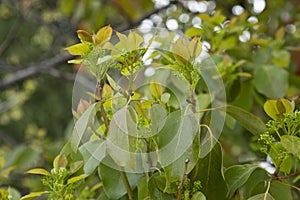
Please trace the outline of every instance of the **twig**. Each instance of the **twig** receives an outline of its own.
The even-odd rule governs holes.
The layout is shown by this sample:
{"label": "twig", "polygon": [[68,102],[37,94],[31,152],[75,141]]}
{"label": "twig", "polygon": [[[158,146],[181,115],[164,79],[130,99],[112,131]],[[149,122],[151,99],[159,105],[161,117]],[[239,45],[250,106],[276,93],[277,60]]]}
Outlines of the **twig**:
{"label": "twig", "polygon": [[278,179],[280,180],[284,179],[288,179],[292,177],[296,176],[300,174],[300,170],[297,171],[291,174],[284,176],[279,176]]}
{"label": "twig", "polygon": [[19,28],[21,23],[21,18],[22,17],[18,16],[15,22],[12,26],[6,37],[0,46],[0,55],[8,48],[10,44],[14,39]]}
{"label": "twig", "polygon": [[51,68],[53,68],[62,63],[64,63],[68,60],[72,59],[73,57],[72,55],[65,53],[56,56],[52,58],[42,61],[39,63],[35,64],[13,73],[11,77],[0,81],[0,89],[5,89],[11,87],[16,84],[34,76],[38,74],[46,72]]}
{"label": "twig", "polygon": [[74,81],[75,79],[75,78],[74,74],[60,71],[60,70],[53,68],[48,68],[47,71],[43,71],[43,73],[48,74],[52,76],[57,78],[61,78],[65,80]]}
{"label": "twig", "polygon": [[188,175],[187,173],[188,169],[188,163],[191,161],[188,159],[186,160],[185,161],[184,174],[181,182],[179,186],[178,187],[178,200],[181,200],[181,196],[184,184],[185,181]]}
{"label": "twig", "polygon": [[97,129],[96,131],[95,128],[92,126],[90,126],[90,127],[92,131],[99,139],[106,140],[106,137],[98,133]]}
{"label": "twig", "polygon": [[[106,128],[106,133],[108,133],[109,129],[109,121],[106,115],[104,108],[103,103],[101,103],[100,108],[101,115],[103,118],[104,123]],[[99,101],[103,100],[102,99],[102,90],[101,81],[98,81],[97,84],[97,90]]]}
{"label": "twig", "polygon": [[120,166],[120,171],[119,169],[121,176],[122,180],[125,186],[126,190],[128,194],[129,200],[134,200],[133,196],[134,196],[130,185],[126,174],[123,168],[121,167]]}

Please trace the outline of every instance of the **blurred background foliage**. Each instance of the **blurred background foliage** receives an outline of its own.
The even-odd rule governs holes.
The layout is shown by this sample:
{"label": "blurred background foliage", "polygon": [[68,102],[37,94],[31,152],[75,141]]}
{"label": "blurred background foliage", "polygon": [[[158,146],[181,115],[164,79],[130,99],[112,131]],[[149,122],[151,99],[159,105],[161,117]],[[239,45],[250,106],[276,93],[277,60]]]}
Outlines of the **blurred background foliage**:
{"label": "blurred background foliage", "polygon": [[[300,5],[299,0],[227,0],[202,1],[143,0],[0,0],[0,7],[0,159],[0,187],[12,186],[22,193],[27,193],[42,187],[38,179],[24,175],[24,171],[33,167],[51,168],[52,161],[68,138],[73,124],[72,111],[72,89],[78,67],[66,64],[73,57],[65,52],[64,48],[79,41],[76,36],[76,30],[83,29],[93,33],[103,26],[109,24],[116,30],[122,31],[134,28],[138,28],[145,33],[153,27],[161,27],[176,31],[189,36],[200,36],[204,46],[211,54],[223,76],[227,91],[227,100],[232,103],[267,119],[261,107],[266,99],[284,97],[292,98],[300,94]],[[257,159],[257,155],[250,150],[255,148],[252,136],[232,119],[228,117],[221,140],[225,154],[225,165]],[[267,68],[263,66],[272,66]]]}

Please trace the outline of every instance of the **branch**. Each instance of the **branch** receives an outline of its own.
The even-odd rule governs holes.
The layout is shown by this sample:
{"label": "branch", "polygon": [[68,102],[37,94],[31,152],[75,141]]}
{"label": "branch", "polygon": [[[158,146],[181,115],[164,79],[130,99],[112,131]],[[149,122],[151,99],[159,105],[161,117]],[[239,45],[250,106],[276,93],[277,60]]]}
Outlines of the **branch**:
{"label": "branch", "polygon": [[62,63],[67,63],[65,62],[73,58],[73,56],[69,54],[64,53],[56,56],[47,60],[41,61],[40,63],[34,64],[30,66],[16,72],[12,74],[9,78],[1,80],[0,83],[0,89],[5,89],[11,87],[16,84],[36,75],[42,73],[47,73],[47,70],[51,75],[50,69],[51,69]]}
{"label": "branch", "polygon": [[0,55],[8,48],[12,41],[13,40],[15,39],[16,35],[17,32],[19,28],[21,23],[21,19],[22,19],[19,15],[15,22],[12,26],[6,37],[0,46]]}

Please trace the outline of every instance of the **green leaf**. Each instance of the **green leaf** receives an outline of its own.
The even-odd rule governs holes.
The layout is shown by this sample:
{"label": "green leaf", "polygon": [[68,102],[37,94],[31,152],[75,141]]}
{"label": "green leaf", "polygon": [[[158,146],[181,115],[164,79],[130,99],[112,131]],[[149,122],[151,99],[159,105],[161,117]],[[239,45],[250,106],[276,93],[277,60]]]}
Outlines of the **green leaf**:
{"label": "green leaf", "polygon": [[247,164],[243,165],[237,165],[229,167],[225,172],[225,179],[227,184],[228,190],[227,196],[231,199],[235,192],[235,191],[245,184],[245,183],[249,178],[252,173],[258,168],[258,166],[253,164]]}
{"label": "green leaf", "polygon": [[[261,193],[265,191],[264,184],[265,186],[265,181],[269,180],[269,175],[267,171],[261,168],[257,168],[250,176],[244,185],[245,195],[244,197],[247,198],[251,197],[252,195]],[[259,185],[261,184],[262,186]]]}
{"label": "green leaf", "polygon": [[206,198],[204,194],[200,192],[196,192],[195,195],[194,193],[191,199],[192,200],[206,200]]}
{"label": "green leaf", "polygon": [[98,140],[92,140],[82,145],[79,149],[84,161],[84,172],[87,174],[91,174],[94,170],[100,163],[106,155],[106,142],[105,142]]}
{"label": "green leaf", "polygon": [[[195,114],[190,110],[190,105],[182,111],[176,111],[172,113],[167,117],[165,125],[158,135],[158,144],[159,150],[158,154],[159,158],[159,161],[164,168],[166,173],[167,181],[166,188],[172,182],[176,181],[181,180],[184,173],[185,164],[185,160],[189,160],[188,168],[188,172],[191,171],[197,162],[199,156],[200,150],[198,137],[196,137],[199,132],[199,126],[198,121]],[[172,152],[172,154],[169,153]]]}
{"label": "green leaf", "polygon": [[145,199],[149,198],[148,191],[148,185],[146,176],[143,176],[139,182],[137,186],[138,192],[138,199],[144,200]]}
{"label": "green leaf", "polygon": [[130,106],[125,106],[116,112],[113,117],[110,123],[110,127],[107,138],[107,152],[113,159],[118,165],[123,167],[134,171],[139,170],[136,161],[136,141],[138,136],[137,123],[137,115],[134,109]]}
{"label": "green leaf", "polygon": [[271,99],[275,99],[280,98],[286,95],[286,92],[288,88],[288,80],[289,74],[285,69],[271,65],[263,65],[265,66],[260,66],[255,69],[255,72],[253,81],[254,85],[258,91],[267,97]]}
{"label": "green leaf", "polygon": [[[106,195],[111,199],[118,199],[127,193],[126,189],[123,182],[119,171],[113,168],[117,168],[119,166],[114,165],[112,169],[111,167],[105,164],[101,163],[98,169],[98,172],[101,179],[103,183],[103,187]],[[141,178],[141,174],[127,173],[126,173],[128,180],[132,190],[136,187],[138,183]],[[108,157],[105,159],[109,159],[109,161],[105,161],[104,163],[114,162],[110,160],[112,159]]]}
{"label": "green leaf", "polygon": [[276,181],[272,181],[270,188],[270,192],[275,199],[284,200],[293,200],[293,198],[291,192],[291,187],[288,186],[288,185],[281,183],[283,182]]}
{"label": "green leaf", "polygon": [[84,179],[90,175],[87,174],[81,174],[83,175],[76,176],[69,179],[68,178],[67,184],[69,184],[77,182]]}
{"label": "green leaf", "polygon": [[57,156],[56,157],[53,162],[53,168],[57,169],[62,168],[66,168],[66,167],[68,163],[66,156],[64,154],[60,154]]}
{"label": "green leaf", "polygon": [[282,146],[286,149],[287,152],[293,154],[293,155],[298,157],[299,160],[300,158],[300,138],[296,136],[286,136],[286,135],[281,137],[281,142]]}
{"label": "green leaf", "polygon": [[188,29],[187,29],[185,33],[186,36],[189,37],[199,36],[203,34],[204,30],[199,28],[193,27]]}
{"label": "green leaf", "polygon": [[88,45],[84,43],[78,43],[80,44],[76,44],[72,46],[65,48],[65,50],[67,50],[70,54],[75,55],[84,55],[90,52],[91,50],[89,46],[90,45]]}
{"label": "green leaf", "polygon": [[149,86],[149,89],[152,96],[157,99],[160,99],[162,95],[163,91],[163,89],[160,83],[154,80],[152,80]]}
{"label": "green leaf", "polygon": [[51,176],[51,175],[47,170],[40,168],[34,168],[36,169],[32,169],[25,172],[28,174],[35,174],[40,175]]}
{"label": "green leaf", "polygon": [[192,181],[196,180],[200,180],[202,185],[201,192],[205,195],[207,199],[213,199],[224,200],[226,199],[227,189],[226,183],[224,179],[222,169],[223,169],[223,165],[222,152],[221,147],[219,143],[216,143],[216,144],[212,150],[203,158],[199,160],[197,165],[191,175],[192,179]]}
{"label": "green leaf", "polygon": [[167,113],[166,109],[164,109],[161,105],[157,104],[156,104],[152,106],[150,110],[150,114],[151,122],[150,126],[152,134],[153,135],[158,133],[163,127],[166,121],[167,117]]}
{"label": "green leaf", "polygon": [[151,200],[173,200],[175,199],[172,195],[165,193],[161,190],[159,188],[156,181],[156,177],[160,176],[159,175],[158,173],[154,173],[156,174],[152,175],[149,181],[148,186],[149,195]]}
{"label": "green leaf", "polygon": [[34,192],[22,197],[20,200],[30,200],[43,195],[46,194],[50,193],[47,191],[43,191],[41,192]]}
{"label": "green leaf", "polygon": [[277,51],[273,51],[272,54],[273,57],[272,60],[275,65],[282,67],[288,67],[288,66],[290,62],[291,56],[289,52],[285,50],[275,50]]}
{"label": "green leaf", "polygon": [[272,161],[277,168],[280,163],[280,171],[287,173],[291,173],[290,172],[292,165],[292,160],[290,156],[288,155],[286,155],[286,151],[283,146],[281,142],[279,142],[272,145],[270,150],[269,155]]}
{"label": "green leaf", "polygon": [[264,194],[259,194],[249,198],[248,200],[275,200],[274,197],[273,197],[268,193],[269,194],[262,193]]}
{"label": "green leaf", "polygon": [[74,152],[75,150],[75,153],[78,149],[78,147],[83,136],[90,123],[91,119],[95,116],[95,110],[94,110],[96,103],[93,104],[89,106],[89,107],[76,122],[74,128],[71,138],[71,146]]}
{"label": "green leaf", "polygon": [[267,131],[267,129],[265,123],[259,118],[251,113],[244,110],[240,108],[235,106],[230,105],[226,107],[226,112],[234,118],[246,129],[250,132],[255,135],[258,135]]}

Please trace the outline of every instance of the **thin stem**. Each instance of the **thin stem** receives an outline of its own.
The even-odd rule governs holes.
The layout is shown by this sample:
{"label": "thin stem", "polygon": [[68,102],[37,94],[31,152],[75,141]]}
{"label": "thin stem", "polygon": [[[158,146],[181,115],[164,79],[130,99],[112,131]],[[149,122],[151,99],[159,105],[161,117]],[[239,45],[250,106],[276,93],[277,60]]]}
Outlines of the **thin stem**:
{"label": "thin stem", "polygon": [[126,173],[125,173],[123,168],[121,167],[120,166],[120,171],[121,177],[127,192],[129,199],[130,200],[134,200],[133,195],[133,193],[127,177]]}
{"label": "thin stem", "polygon": [[100,134],[100,132],[99,134],[97,130],[94,130],[96,129],[92,126],[90,126],[90,127],[92,131],[99,139],[106,140],[106,137]]}
{"label": "thin stem", "polygon": [[284,179],[288,179],[292,177],[296,176],[300,174],[300,170],[297,171],[291,174],[284,176],[279,176],[278,179],[280,180]]}
{"label": "thin stem", "polygon": [[266,191],[264,195],[264,200],[267,200],[267,195],[269,191],[271,183],[271,181],[268,181],[268,185]]}
{"label": "thin stem", "polygon": [[188,163],[191,161],[188,159],[186,160],[185,161],[184,174],[181,182],[179,186],[178,187],[178,200],[181,200],[181,196],[185,180],[186,180],[188,173],[187,174],[188,168]]}
{"label": "thin stem", "polygon": [[280,170],[280,165],[282,164],[283,160],[282,158],[278,163],[278,164],[274,173],[273,173],[271,178],[270,181],[273,181],[274,179],[278,179],[278,174]]}
{"label": "thin stem", "polygon": [[[101,103],[100,108],[101,115],[103,118],[104,123],[106,128],[106,136],[109,130],[109,121],[106,115],[104,108],[103,103]],[[101,81],[98,81],[98,85],[97,94],[100,102],[102,99],[102,92]]]}

